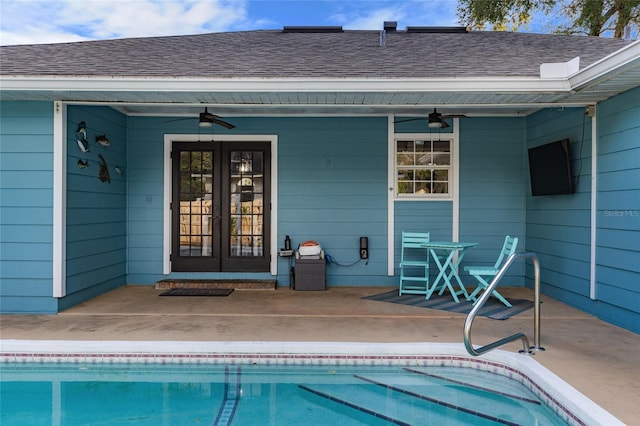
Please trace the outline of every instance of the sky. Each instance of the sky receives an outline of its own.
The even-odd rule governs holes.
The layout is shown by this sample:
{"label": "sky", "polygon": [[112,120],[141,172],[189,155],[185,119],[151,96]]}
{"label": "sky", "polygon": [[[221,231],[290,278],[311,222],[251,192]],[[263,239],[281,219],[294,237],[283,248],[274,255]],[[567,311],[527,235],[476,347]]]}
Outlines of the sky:
{"label": "sky", "polygon": [[461,26],[456,15],[457,0],[214,0],[0,0],[0,45],[35,44],[136,37],[142,37],[267,29],[281,29],[286,25],[342,26],[346,29],[382,29],[383,21],[398,21],[398,30],[409,26]]}

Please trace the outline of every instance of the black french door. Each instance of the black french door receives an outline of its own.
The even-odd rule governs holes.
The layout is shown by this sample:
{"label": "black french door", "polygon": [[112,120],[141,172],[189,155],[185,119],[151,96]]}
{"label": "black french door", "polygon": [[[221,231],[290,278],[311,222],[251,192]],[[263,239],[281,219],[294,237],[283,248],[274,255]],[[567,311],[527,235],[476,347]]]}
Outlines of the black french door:
{"label": "black french door", "polygon": [[261,142],[174,142],[172,146],[172,250],[171,257],[172,271],[212,272],[269,271],[270,211],[270,144]]}

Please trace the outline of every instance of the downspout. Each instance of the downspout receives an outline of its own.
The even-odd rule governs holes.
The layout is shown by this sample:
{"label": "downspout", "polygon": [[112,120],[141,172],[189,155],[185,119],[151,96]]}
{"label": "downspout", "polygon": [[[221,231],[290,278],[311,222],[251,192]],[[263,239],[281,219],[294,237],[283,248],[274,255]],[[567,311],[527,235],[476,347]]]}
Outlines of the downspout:
{"label": "downspout", "polygon": [[56,298],[63,298],[66,294],[66,169],[66,158],[67,154],[66,143],[66,125],[67,107],[63,102],[55,101],[53,107],[54,107],[53,118],[53,237],[52,241],[53,247],[52,261],[53,265],[52,278],[52,296]]}
{"label": "downspout", "polygon": [[392,277],[394,274],[395,260],[394,262],[395,250],[394,244],[395,236],[395,202],[394,198],[395,194],[395,169],[396,165],[395,156],[395,136],[394,115],[389,113],[387,126],[388,128],[388,194],[387,212],[388,210],[387,225],[387,234],[388,260],[387,258],[388,270],[387,275]]}
{"label": "downspout", "polygon": [[587,107],[587,112],[591,119],[591,203],[590,244],[590,300],[596,300],[596,247],[597,225],[597,143],[598,139],[597,128],[597,105]]}

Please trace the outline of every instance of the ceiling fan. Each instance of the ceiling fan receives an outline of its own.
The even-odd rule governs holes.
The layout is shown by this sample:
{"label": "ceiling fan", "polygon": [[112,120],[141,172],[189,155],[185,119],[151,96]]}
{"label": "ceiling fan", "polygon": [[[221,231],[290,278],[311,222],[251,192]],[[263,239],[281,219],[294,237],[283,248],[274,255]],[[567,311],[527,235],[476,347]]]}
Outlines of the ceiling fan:
{"label": "ceiling fan", "polygon": [[[450,127],[448,123],[444,120],[451,118],[464,118],[467,116],[460,114],[452,114],[444,115],[438,112],[436,108],[434,108],[434,111],[428,115],[428,128],[446,128]],[[394,123],[406,122],[409,121],[423,120],[426,118],[413,118],[409,119],[406,119],[394,121]]]}
{"label": "ceiling fan", "polygon": [[[228,129],[232,129],[236,126],[232,124],[225,121],[220,117],[216,115],[209,112],[206,106],[204,112],[199,113],[199,126],[204,128],[211,127],[215,124],[220,125]],[[167,121],[165,122],[171,122],[185,120],[192,118],[181,118]]]}
{"label": "ceiling fan", "polygon": [[236,127],[234,125],[222,120],[219,116],[212,114],[208,112],[207,107],[205,107],[205,110],[199,114],[199,127],[212,127],[214,123],[220,125],[228,129],[232,129]]}

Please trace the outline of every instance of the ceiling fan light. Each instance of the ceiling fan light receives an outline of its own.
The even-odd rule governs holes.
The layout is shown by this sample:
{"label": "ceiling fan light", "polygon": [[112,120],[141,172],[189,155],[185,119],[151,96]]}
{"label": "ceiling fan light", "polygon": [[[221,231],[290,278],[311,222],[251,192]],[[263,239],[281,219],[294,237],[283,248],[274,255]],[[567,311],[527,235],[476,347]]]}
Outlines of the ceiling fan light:
{"label": "ceiling fan light", "polygon": [[204,128],[208,128],[213,126],[213,122],[204,120],[200,120],[199,122],[199,126]]}
{"label": "ceiling fan light", "polygon": [[435,121],[429,120],[428,125],[429,128],[441,128],[442,126],[442,122],[438,120],[439,121]]}

